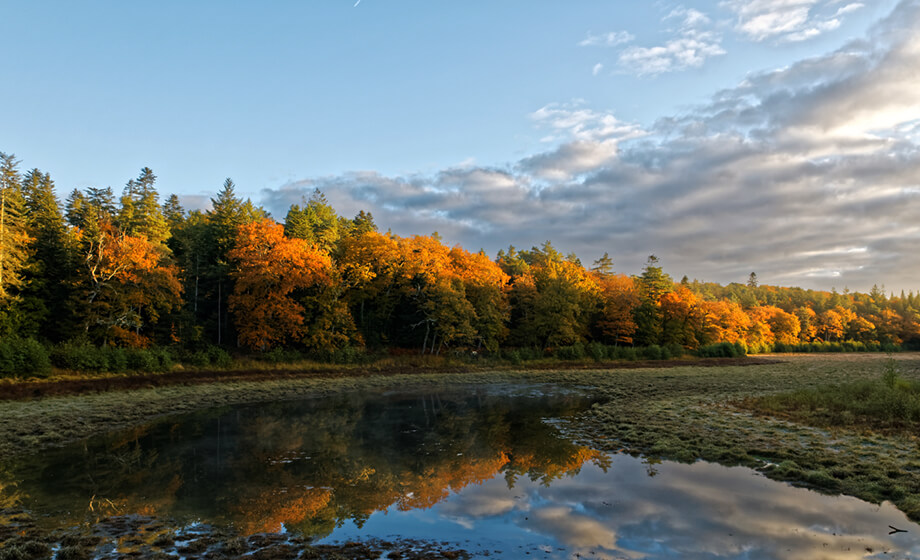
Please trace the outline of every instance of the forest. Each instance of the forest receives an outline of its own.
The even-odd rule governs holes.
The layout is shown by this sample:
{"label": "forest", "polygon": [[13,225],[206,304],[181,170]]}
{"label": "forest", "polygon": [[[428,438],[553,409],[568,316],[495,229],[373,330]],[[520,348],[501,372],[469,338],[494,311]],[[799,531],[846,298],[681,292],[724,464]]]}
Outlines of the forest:
{"label": "forest", "polygon": [[920,347],[920,293],[887,294],[876,286],[868,293],[809,290],[758,284],[755,272],[742,282],[724,285],[668,276],[654,255],[637,276],[616,272],[608,253],[587,267],[575,254],[561,254],[549,240],[528,250],[509,247],[493,257],[445,244],[437,233],[404,237],[381,231],[370,213],[362,211],[352,218],[340,216],[319,191],[291,208],[281,222],[238,194],[228,178],[205,211],[185,211],[174,193],[161,201],[154,172],[146,166],[118,195],[109,187],[74,190],[60,203],[51,176],[37,169],[21,171],[15,156],[0,152],[0,374],[14,374],[47,354],[68,366],[67,359],[88,349],[105,350],[129,360],[115,349],[144,349],[209,363],[227,359],[227,352],[277,356],[285,351],[324,360],[346,361],[364,353],[506,356],[513,361],[536,356],[607,358],[628,356],[638,348],[658,348],[649,355],[663,357],[686,351],[717,355],[738,352],[841,350],[891,350]]}

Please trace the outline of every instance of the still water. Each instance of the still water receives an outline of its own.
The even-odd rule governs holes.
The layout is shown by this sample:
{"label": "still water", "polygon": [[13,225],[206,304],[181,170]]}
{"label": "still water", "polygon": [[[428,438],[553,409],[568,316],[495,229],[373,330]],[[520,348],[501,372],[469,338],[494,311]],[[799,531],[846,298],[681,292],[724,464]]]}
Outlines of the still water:
{"label": "still water", "polygon": [[[87,441],[9,465],[0,470],[0,488],[15,488],[15,494],[2,498],[27,509],[47,527],[65,527],[118,514],[139,514],[167,519],[179,526],[196,523],[230,527],[245,535],[267,532],[284,532],[325,542],[398,537],[446,542],[478,555],[500,558],[920,558],[920,528],[890,505],[876,506],[852,498],[827,496],[766,479],[752,470],[701,463],[688,465],[600,452],[568,439],[564,427],[594,402],[586,393],[549,386],[490,386],[437,391],[341,395],[328,398],[210,410]],[[889,524],[908,532],[889,535]]]}

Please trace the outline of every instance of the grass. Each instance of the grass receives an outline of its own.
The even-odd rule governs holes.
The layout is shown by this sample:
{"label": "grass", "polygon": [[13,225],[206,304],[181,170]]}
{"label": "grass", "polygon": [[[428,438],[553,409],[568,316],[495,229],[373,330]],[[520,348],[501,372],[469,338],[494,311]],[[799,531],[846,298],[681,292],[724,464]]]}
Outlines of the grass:
{"label": "grass", "polygon": [[[147,389],[0,402],[0,456],[30,453],[103,431],[143,424],[158,416],[186,412],[208,407],[327,395],[340,391],[406,389],[428,386],[509,382],[545,382],[592,387],[603,400],[568,427],[575,438],[602,450],[641,453],[651,457],[689,462],[701,459],[731,465],[745,465],[763,471],[767,476],[831,493],[844,493],[877,503],[888,499],[915,520],[920,520],[920,448],[916,429],[870,429],[873,424],[817,422],[817,414],[797,417],[788,412],[751,409],[752,399],[775,399],[788,392],[823,396],[829,386],[845,387],[884,383],[882,376],[890,365],[883,354],[811,354],[774,356],[783,361],[754,366],[643,368],[621,369],[616,365],[586,369],[483,370],[430,373],[349,376],[272,378],[265,380],[233,380],[206,384],[161,386]],[[890,390],[904,391],[920,382],[920,353],[899,353],[893,358],[898,372]]]}
{"label": "grass", "polygon": [[883,432],[901,432],[907,434],[916,434],[920,429],[920,382],[902,378],[898,364],[893,358],[887,358],[883,372],[878,378],[831,384],[745,399],[742,406],[757,412],[823,428],[837,428],[844,427]]}

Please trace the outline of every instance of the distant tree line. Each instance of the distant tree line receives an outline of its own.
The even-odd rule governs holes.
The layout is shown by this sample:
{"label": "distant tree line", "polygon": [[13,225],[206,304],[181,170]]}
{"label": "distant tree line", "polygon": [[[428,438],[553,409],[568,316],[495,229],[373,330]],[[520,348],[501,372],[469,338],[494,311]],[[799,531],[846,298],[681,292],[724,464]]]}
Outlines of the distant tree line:
{"label": "distant tree line", "polygon": [[338,215],[320,192],[290,209],[280,224],[263,209],[239,197],[228,178],[206,211],[185,211],[174,194],[161,203],[152,169],[144,168],[117,196],[110,187],[74,190],[60,204],[50,175],[37,169],[21,172],[13,155],[0,153],[0,338],[32,339],[45,345],[88,344],[107,348],[170,347],[192,349],[216,346],[264,352],[284,347],[321,356],[348,349],[370,348],[438,355],[460,349],[495,352],[501,347],[541,349],[597,344],[613,347],[658,345],[694,349],[720,343],[736,344],[752,351],[799,348],[815,341],[870,349],[920,344],[920,293],[891,297],[875,286],[869,293],[827,292],[759,285],[753,272],[746,283],[720,284],[671,279],[652,255],[639,276],[616,273],[607,253],[587,268],[574,254],[562,255],[549,241],[525,251],[510,247],[493,259],[482,253],[445,245],[437,234],[405,237],[380,232],[371,214],[363,211],[351,219]]}

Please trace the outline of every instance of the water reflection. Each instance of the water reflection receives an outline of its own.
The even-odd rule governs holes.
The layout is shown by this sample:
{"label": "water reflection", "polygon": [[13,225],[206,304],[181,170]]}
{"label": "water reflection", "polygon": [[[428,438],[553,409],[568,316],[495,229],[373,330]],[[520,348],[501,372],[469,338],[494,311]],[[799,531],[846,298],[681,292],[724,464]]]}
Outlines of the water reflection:
{"label": "water reflection", "polygon": [[[510,488],[500,477],[451,497],[421,517],[417,512],[393,513],[372,517],[361,530],[348,524],[332,537],[343,540],[359,535],[383,536],[397,534],[407,526],[421,538],[474,543],[473,549],[501,558],[521,557],[522,551],[545,558],[757,558],[795,559],[920,558],[920,528],[890,504],[876,506],[853,498],[827,496],[767,479],[748,469],[724,467],[702,462],[691,465],[661,462],[654,477],[649,476],[647,464],[636,458],[616,454],[607,469],[586,465],[577,475],[554,481],[550,486],[524,480]],[[906,534],[888,535],[890,525],[909,530]]]}
{"label": "water reflection", "polygon": [[383,395],[350,394],[330,399],[280,403],[215,411],[135,429],[27,460],[14,468],[27,509],[44,514],[49,523],[64,525],[125,513],[168,516],[180,522],[199,520],[232,525],[245,534],[286,530],[310,536],[325,536],[348,520],[359,526],[373,513],[393,507],[400,511],[429,508],[471,484],[479,484],[502,473],[509,483],[521,478],[545,483],[575,472],[587,461],[604,467],[607,456],[566,440],[544,417],[566,417],[589,406],[592,401],[581,393],[557,391],[548,396],[532,387],[495,387],[448,392]]}
{"label": "water reflection", "polygon": [[[889,505],[879,507],[848,497],[830,497],[771,481],[749,470],[702,463],[688,465],[600,453],[564,438],[553,419],[569,417],[591,405],[591,400],[578,392],[545,392],[533,387],[496,387],[448,392],[380,395],[351,394],[326,399],[217,410],[163,422],[84,443],[0,469],[0,509],[21,503],[49,525],[61,527],[116,514],[139,513],[173,519],[178,524],[199,521],[232,526],[244,534],[281,531],[330,540],[397,536],[458,543],[471,551],[501,558],[518,558],[528,553],[545,558],[920,558],[920,527]],[[905,529],[909,532],[888,536],[888,525]]]}

